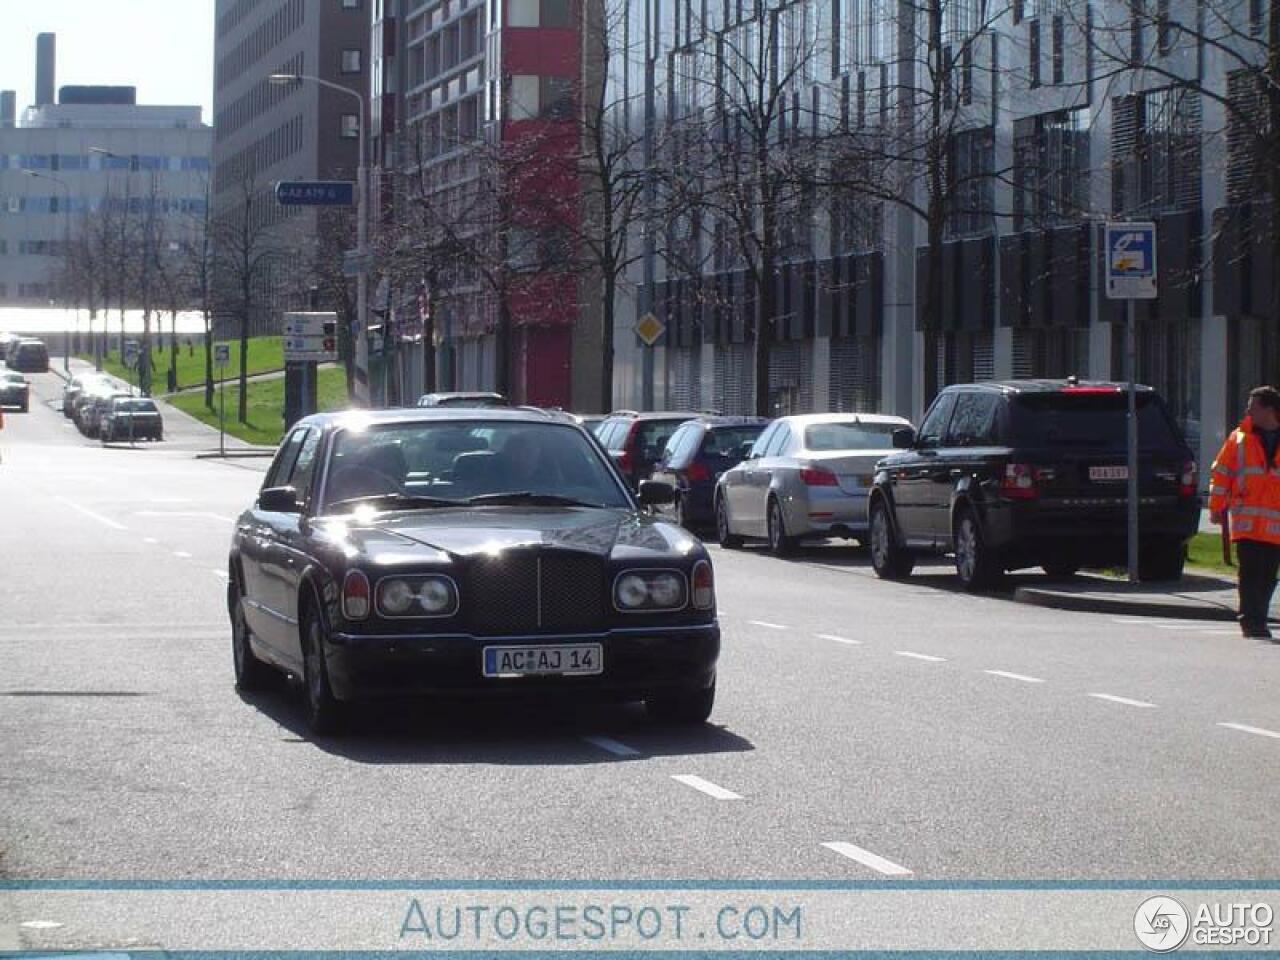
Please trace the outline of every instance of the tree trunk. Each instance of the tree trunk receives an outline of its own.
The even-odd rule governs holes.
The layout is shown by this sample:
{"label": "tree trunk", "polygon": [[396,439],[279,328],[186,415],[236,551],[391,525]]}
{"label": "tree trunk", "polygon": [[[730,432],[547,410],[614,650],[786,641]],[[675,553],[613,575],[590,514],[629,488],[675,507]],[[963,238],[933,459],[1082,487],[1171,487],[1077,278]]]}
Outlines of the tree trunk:
{"label": "tree trunk", "polygon": [[615,352],[614,347],[615,315],[614,303],[616,291],[616,267],[605,267],[602,313],[602,356],[600,412],[607,414],[613,407],[614,371]]}
{"label": "tree trunk", "polygon": [[240,366],[239,377],[238,420],[242,423],[247,423],[247,361],[249,334],[249,318],[247,308],[242,314],[240,320]]}
{"label": "tree trunk", "polygon": [[497,320],[494,333],[495,339],[495,391],[510,399],[511,393],[511,370],[510,351],[511,319],[508,293],[504,285],[498,292],[498,303]]}

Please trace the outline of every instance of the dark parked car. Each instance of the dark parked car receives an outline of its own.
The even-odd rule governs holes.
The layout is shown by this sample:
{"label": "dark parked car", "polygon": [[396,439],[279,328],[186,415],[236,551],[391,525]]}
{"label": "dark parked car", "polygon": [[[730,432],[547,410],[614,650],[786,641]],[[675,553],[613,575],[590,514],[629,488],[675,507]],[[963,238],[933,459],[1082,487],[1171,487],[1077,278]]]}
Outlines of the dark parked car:
{"label": "dark parked car", "polygon": [[[1041,565],[1051,575],[1068,576],[1082,566],[1124,565],[1127,552],[1126,385],[1069,379],[993,382],[946,387],[934,400],[915,435],[908,429],[895,432],[894,446],[906,448],[879,462],[869,505],[872,565],[882,578],[909,576],[917,553],[954,553],[957,572],[965,588],[981,589],[1007,570]],[[1157,392],[1142,386],[1137,395],[1139,428],[1140,578],[1158,580],[1181,577],[1186,543],[1198,527],[1197,467],[1193,457]]]}
{"label": "dark parked car", "polygon": [[47,372],[49,368],[49,355],[45,344],[41,340],[24,338],[15,343],[10,344],[5,356],[5,362],[9,369],[24,372]]}
{"label": "dark parked car", "polygon": [[421,407],[480,407],[484,408],[493,407],[506,407],[510,405],[508,399],[499,393],[476,391],[467,391],[463,392],[442,392],[425,394],[418,399],[416,406]]}
{"label": "dark parked car", "polygon": [[255,503],[238,520],[230,554],[228,597],[237,685],[245,690],[259,683],[268,664],[303,679],[309,722],[318,733],[340,727],[345,703],[366,698],[529,696],[548,699],[585,697],[643,701],[654,718],[701,724],[713,708],[719,640],[711,562],[703,546],[684,530],[645,513],[640,505],[671,498],[670,487],[647,483],[637,500],[583,428],[535,412],[453,409],[326,413],[301,420],[282,443]]}
{"label": "dark parked car", "polygon": [[18,407],[22,413],[29,411],[30,395],[30,385],[24,376],[20,373],[4,371],[0,373],[0,406]]}
{"label": "dark parked car", "polygon": [[0,360],[5,358],[9,349],[21,339],[18,335],[11,332],[0,332]]}
{"label": "dark parked car", "polygon": [[100,439],[105,442],[123,439],[148,439],[158,441],[163,440],[163,421],[162,416],[154,401],[148,397],[116,396],[111,399],[101,416],[98,427]]}
{"label": "dark parked car", "polygon": [[676,500],[668,509],[676,522],[690,529],[708,526],[714,523],[714,494],[720,475],[744,459],[747,451],[769,422],[765,417],[703,416],[681,424],[669,439],[661,458],[652,471],[651,479],[667,483],[676,488]]}
{"label": "dark parked car", "polygon": [[609,453],[632,488],[636,489],[641,480],[648,479],[655,465],[661,458],[670,438],[681,424],[703,415],[699,412],[662,411],[657,413],[628,411],[613,411],[594,431],[600,443]]}
{"label": "dark parked car", "polygon": [[67,383],[64,388],[62,400],[62,409],[64,416],[69,418],[73,416],[78,398],[82,396],[85,390],[90,388],[94,384],[103,381],[103,375],[98,373],[87,373],[72,377]]}

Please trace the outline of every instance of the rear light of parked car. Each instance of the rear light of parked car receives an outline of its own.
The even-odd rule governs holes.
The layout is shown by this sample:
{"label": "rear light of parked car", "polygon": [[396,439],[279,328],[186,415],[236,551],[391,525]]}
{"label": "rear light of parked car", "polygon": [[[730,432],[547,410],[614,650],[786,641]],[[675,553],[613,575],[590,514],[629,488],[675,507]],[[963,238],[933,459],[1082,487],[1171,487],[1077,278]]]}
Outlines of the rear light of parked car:
{"label": "rear light of parked car", "polygon": [[344,617],[349,620],[362,620],[369,616],[371,592],[369,580],[363,572],[354,570],[347,573],[343,581],[342,596],[342,607]]}
{"label": "rear light of parked car", "polygon": [[1037,485],[1037,469],[1031,465],[1022,463],[1008,463],[1005,467],[1005,471],[1000,483],[1000,496],[1011,499],[1034,499],[1040,494]]}
{"label": "rear light of parked car", "polygon": [[799,473],[800,479],[807,486],[814,486],[829,487],[838,485],[837,476],[832,472],[824,468],[814,467],[803,467]]}
{"label": "rear light of parked car", "polygon": [[701,560],[694,566],[692,574],[692,602],[695,609],[708,610],[714,606],[714,586],[712,569],[707,561]]}
{"label": "rear light of parked car", "polygon": [[687,467],[685,471],[688,482],[705,482],[711,480],[711,470],[704,464],[697,461],[693,461]]}
{"label": "rear light of parked car", "polygon": [[1189,460],[1184,462],[1179,482],[1179,495],[1184,497],[1193,496],[1197,493],[1198,485],[1198,469],[1195,460]]}

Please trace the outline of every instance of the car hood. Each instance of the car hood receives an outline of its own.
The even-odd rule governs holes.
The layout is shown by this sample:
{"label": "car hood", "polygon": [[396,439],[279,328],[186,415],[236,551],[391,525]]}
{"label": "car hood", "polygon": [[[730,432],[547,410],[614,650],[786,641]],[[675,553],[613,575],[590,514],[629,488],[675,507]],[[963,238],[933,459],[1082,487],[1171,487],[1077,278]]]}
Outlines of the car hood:
{"label": "car hood", "polygon": [[429,559],[437,562],[536,547],[577,551],[605,558],[637,560],[670,558],[703,551],[700,543],[683,528],[650,516],[629,511],[586,508],[538,507],[487,507],[383,513],[367,519],[356,516],[330,517],[318,521],[316,525],[350,557],[362,555],[374,563],[420,562]]}

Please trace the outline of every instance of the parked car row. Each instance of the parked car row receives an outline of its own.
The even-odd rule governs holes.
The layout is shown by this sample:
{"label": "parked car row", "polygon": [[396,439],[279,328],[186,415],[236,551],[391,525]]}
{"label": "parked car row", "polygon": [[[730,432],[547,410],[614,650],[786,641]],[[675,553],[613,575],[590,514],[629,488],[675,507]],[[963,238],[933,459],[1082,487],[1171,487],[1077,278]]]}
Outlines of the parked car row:
{"label": "parked car row", "polygon": [[146,439],[160,441],[164,436],[163,418],[157,406],[150,398],[138,396],[131,388],[122,388],[117,381],[101,373],[94,372],[73,376],[63,389],[62,413],[74,422],[79,431],[87,437],[100,439],[104,444],[111,441]]}
{"label": "parked car row", "polygon": [[40,339],[19,336],[12,334],[4,334],[0,339],[0,357],[11,371],[34,373],[48,372],[49,368],[49,354],[46,346]]}

